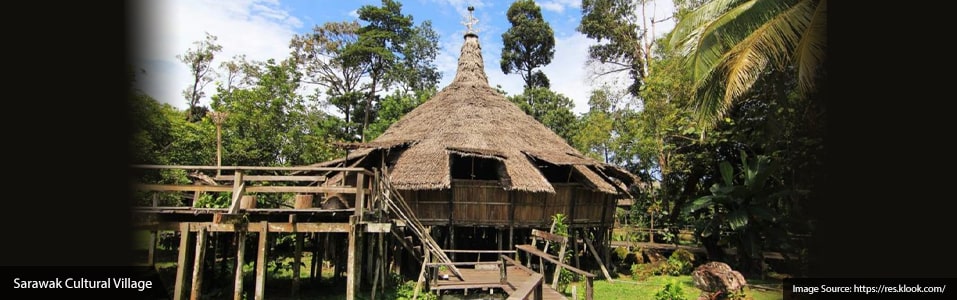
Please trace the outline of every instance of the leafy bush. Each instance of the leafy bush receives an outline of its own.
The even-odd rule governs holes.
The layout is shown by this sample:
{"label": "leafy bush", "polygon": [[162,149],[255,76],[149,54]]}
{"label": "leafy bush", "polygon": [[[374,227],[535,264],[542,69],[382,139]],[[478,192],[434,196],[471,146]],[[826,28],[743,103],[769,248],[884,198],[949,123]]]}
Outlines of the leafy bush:
{"label": "leafy bush", "polygon": [[[415,281],[409,280],[400,285],[396,287],[396,290],[394,295],[396,300],[403,300],[412,299],[416,283]],[[427,291],[420,290],[418,299],[431,300],[436,300],[439,298],[434,294]]]}
{"label": "leafy bush", "polygon": [[654,295],[655,300],[685,300],[684,292],[680,286],[680,284],[673,280],[669,281],[663,289],[658,292]]}
{"label": "leafy bush", "polygon": [[648,264],[632,264],[631,269],[631,275],[633,279],[639,281],[644,280],[652,276],[653,274],[652,266]]}
{"label": "leafy bush", "polygon": [[678,249],[668,258],[667,262],[659,264],[655,270],[653,275],[669,275],[673,276],[686,275],[692,273],[694,257],[689,251],[682,249]]}

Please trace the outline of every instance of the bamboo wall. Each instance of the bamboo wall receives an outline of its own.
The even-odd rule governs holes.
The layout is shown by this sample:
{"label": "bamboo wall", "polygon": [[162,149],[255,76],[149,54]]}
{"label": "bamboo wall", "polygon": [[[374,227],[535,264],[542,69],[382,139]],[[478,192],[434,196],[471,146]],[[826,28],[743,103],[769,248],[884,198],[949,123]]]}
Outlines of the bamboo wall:
{"label": "bamboo wall", "polygon": [[[454,180],[452,190],[435,190],[401,191],[402,195],[422,223],[426,225],[447,225],[451,221],[454,225],[469,226],[482,226],[503,227],[511,225],[518,227],[548,227],[551,223],[551,216],[558,213],[565,214],[572,226],[611,226],[614,219],[615,199],[605,194],[592,191],[576,183],[554,183],[556,194],[507,191],[501,188],[496,181]],[[514,213],[514,224],[509,217]],[[574,203],[574,213],[570,206]]]}

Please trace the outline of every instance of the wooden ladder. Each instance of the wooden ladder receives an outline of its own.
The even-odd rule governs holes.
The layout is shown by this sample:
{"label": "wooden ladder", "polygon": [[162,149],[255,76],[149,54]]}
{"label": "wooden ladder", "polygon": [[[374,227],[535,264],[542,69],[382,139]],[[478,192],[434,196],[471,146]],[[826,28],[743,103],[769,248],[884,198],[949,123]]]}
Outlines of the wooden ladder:
{"label": "wooden ladder", "polygon": [[[452,262],[443,250],[419,221],[412,210],[404,200],[399,192],[395,190],[388,178],[387,170],[384,170],[379,177],[379,182],[378,195],[383,202],[387,204],[391,214],[406,222],[407,226],[419,239],[422,242],[424,251],[428,251],[433,259],[440,263],[446,264],[450,271],[460,280],[464,281],[463,277],[458,269]],[[423,264],[428,263],[424,261]]]}

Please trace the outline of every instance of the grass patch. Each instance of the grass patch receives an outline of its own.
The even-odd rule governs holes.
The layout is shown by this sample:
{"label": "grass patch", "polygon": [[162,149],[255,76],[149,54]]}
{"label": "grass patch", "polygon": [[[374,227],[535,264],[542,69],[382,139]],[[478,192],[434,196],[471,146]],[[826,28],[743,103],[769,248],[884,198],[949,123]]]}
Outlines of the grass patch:
{"label": "grass patch", "polygon": [[[613,283],[603,280],[598,280],[594,281],[594,299],[654,299],[656,294],[665,287],[666,284],[673,280],[680,285],[686,299],[697,299],[702,291],[694,286],[691,276],[687,275],[681,276],[651,276],[641,281],[636,281],[625,279],[621,280],[617,280]],[[745,291],[749,299],[760,300],[778,300],[783,299],[783,294],[780,292],[753,290],[746,287]],[[585,299],[585,288],[583,282],[576,282],[571,284],[564,295],[571,298],[571,286],[576,285],[579,299]]]}

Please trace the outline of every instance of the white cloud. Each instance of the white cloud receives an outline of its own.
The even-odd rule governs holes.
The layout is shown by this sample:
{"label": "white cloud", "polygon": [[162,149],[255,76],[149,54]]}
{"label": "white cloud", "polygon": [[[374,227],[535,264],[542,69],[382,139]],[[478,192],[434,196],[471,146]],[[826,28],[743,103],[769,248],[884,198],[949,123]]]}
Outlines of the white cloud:
{"label": "white cloud", "polygon": [[[222,51],[217,54],[213,62],[216,66],[242,53],[250,60],[284,59],[289,53],[288,44],[296,29],[303,26],[303,22],[280,7],[276,0],[261,0],[227,1],[193,0],[144,1],[132,5],[139,11],[137,47],[133,54],[135,67],[147,71],[136,78],[141,89],[161,102],[169,103],[179,108],[186,108],[186,103],[181,94],[191,81],[187,66],[175,58],[196,46],[192,42],[203,40],[206,32],[218,37],[217,43],[222,46]],[[214,94],[215,86],[211,83],[206,90],[207,98],[200,102],[205,105],[209,102],[208,97]]]}
{"label": "white cloud", "polygon": [[563,14],[566,8],[580,8],[581,1],[577,0],[552,0],[550,1],[537,1],[537,3],[542,9],[552,11],[559,14]]}
{"label": "white cloud", "polygon": [[360,17],[358,16],[357,9],[355,10],[350,11],[347,15],[350,17],[357,19]]}

